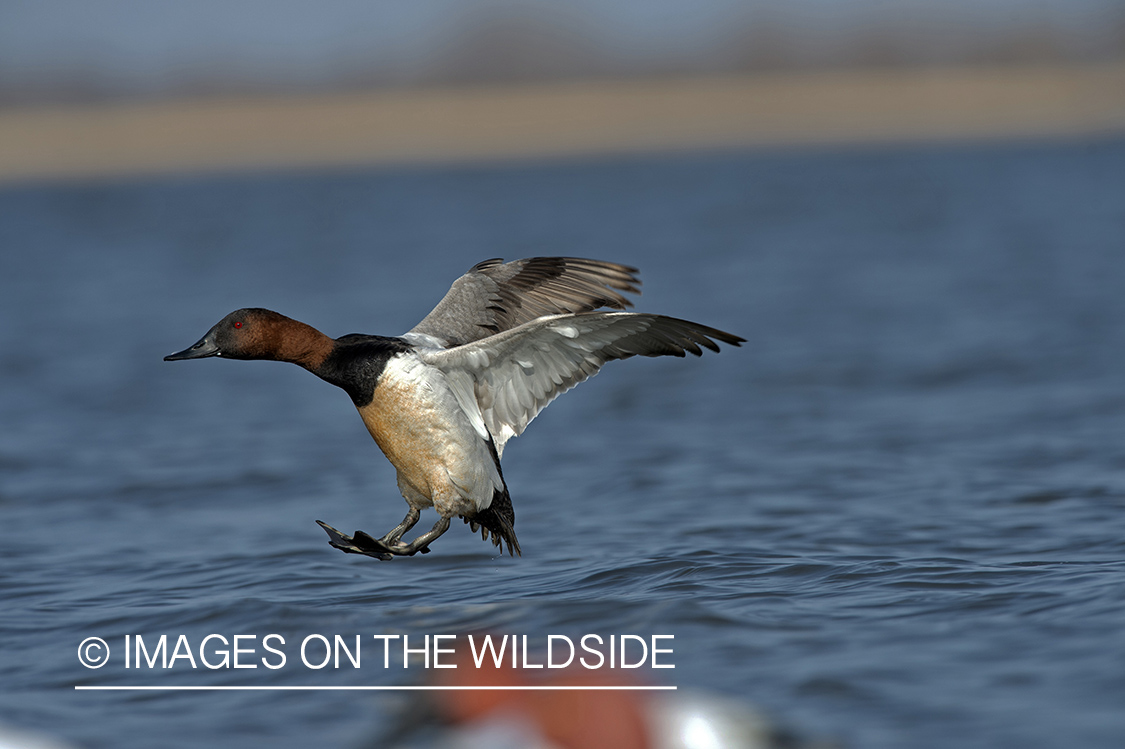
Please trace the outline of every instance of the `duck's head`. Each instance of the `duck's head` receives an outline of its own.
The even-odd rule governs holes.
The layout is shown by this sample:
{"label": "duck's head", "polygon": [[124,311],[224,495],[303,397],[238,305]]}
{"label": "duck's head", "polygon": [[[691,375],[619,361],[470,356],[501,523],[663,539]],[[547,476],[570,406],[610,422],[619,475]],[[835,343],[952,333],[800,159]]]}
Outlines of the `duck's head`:
{"label": "duck's head", "polygon": [[213,357],[249,360],[256,359],[276,359],[287,327],[296,323],[293,320],[270,310],[258,308],[247,308],[234,311],[215,324],[198,342],[185,350],[165,356],[164,361],[173,361]]}

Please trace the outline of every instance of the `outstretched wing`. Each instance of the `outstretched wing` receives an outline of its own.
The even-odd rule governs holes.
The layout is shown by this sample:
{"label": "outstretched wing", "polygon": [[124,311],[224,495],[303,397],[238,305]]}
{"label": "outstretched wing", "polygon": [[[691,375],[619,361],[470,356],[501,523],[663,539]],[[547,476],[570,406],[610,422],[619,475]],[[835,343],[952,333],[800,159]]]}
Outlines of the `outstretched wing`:
{"label": "outstretched wing", "polygon": [[535,416],[560,394],[598,372],[605,362],[640,355],[648,356],[702,354],[702,348],[719,351],[718,341],[738,346],[744,339],[719,330],[680,319],[651,314],[620,312],[592,312],[573,315],[556,315],[539,318],[513,329],[473,343],[446,350],[426,349],[419,352],[424,360],[442,370],[460,402],[479,428],[486,427],[500,453],[507,440],[522,433]]}
{"label": "outstretched wing", "polygon": [[412,334],[432,337],[440,345],[447,348],[467,344],[510,329],[545,315],[588,312],[603,307],[623,309],[633,305],[619,291],[640,294],[636,268],[602,261],[560,257],[538,257],[505,263],[498,259],[484,261],[456,280],[436,308],[404,336],[409,339]]}

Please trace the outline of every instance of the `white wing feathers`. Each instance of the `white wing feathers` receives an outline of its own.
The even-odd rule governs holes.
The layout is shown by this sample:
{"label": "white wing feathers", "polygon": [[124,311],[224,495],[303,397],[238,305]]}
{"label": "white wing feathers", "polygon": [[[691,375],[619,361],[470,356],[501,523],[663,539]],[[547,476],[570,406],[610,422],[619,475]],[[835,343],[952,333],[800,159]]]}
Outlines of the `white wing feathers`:
{"label": "white wing feathers", "polygon": [[640,355],[648,356],[702,354],[701,346],[718,352],[714,339],[738,346],[742,338],[684,320],[650,314],[619,312],[590,312],[545,316],[475,342],[448,349],[427,348],[418,352],[424,361],[443,371],[459,402],[480,434],[483,428],[493,437],[498,454],[510,438],[518,435],[556,397],[596,373],[606,361]]}

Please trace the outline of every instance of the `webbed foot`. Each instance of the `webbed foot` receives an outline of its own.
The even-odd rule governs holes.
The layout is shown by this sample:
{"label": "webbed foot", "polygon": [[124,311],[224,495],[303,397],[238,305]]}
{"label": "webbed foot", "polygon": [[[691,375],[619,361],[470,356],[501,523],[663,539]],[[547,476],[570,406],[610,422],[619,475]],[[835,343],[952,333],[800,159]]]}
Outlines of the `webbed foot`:
{"label": "webbed foot", "polygon": [[404,544],[400,542],[387,543],[388,537],[377,539],[358,529],[353,536],[348,536],[322,521],[315,521],[325,530],[329,537],[330,545],[346,553],[363,554],[386,562],[396,556],[412,556],[417,553],[429,554],[430,550],[427,545],[419,544],[417,540],[411,544]]}
{"label": "webbed foot", "polygon": [[353,553],[367,555],[385,561],[393,559],[393,553],[385,544],[362,531],[357,530],[354,536],[349,536],[321,521],[315,521],[325,530],[329,537],[330,545],[346,553]]}

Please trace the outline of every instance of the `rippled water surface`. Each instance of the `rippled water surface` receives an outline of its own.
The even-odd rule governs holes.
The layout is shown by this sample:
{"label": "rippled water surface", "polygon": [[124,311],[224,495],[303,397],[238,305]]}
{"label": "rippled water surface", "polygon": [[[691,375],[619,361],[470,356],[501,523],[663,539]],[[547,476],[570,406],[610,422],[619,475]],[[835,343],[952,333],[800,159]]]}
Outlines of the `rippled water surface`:
{"label": "rippled water surface", "polygon": [[[75,685],[390,685],[418,683],[421,669],[217,669],[125,669],[124,636],[281,634],[292,647],[309,633],[352,634],[674,634],[674,668],[651,678],[752,703],[800,734],[856,747],[1125,747],[1125,143],[1096,143],[673,157],[555,165],[182,179],[0,190],[0,542],[4,554],[0,584],[0,721],[91,747],[366,746],[401,718],[403,696],[369,692],[76,692]],[[267,362],[161,362],[238,306],[269,306],[334,334],[404,332],[426,313],[456,276],[480,259],[549,254],[597,257],[638,265],[646,286],[637,308],[697,320],[745,336],[745,346],[702,358],[620,361],[551,406],[504,455],[524,558],[509,560],[457,524],[427,555],[385,563],[332,550],[314,520],[382,533],[406,511],[393,475],[343,394],[294,367]],[[79,642],[101,636],[115,651],[107,668],[87,670],[75,658]]]}

